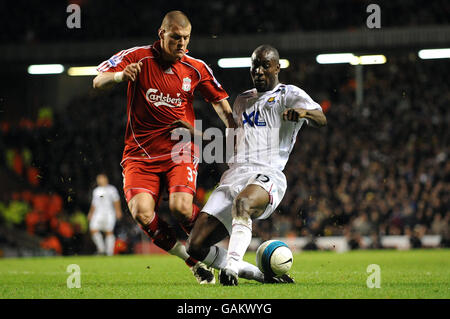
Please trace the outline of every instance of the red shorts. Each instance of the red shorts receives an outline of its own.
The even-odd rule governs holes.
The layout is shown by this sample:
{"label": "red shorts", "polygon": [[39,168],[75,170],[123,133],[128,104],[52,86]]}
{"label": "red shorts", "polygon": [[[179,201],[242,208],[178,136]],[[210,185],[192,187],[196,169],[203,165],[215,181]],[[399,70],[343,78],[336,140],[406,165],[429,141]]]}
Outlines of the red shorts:
{"label": "red shorts", "polygon": [[146,192],[150,194],[154,197],[156,203],[158,203],[162,187],[167,186],[168,193],[177,192],[186,192],[194,195],[196,191],[197,169],[198,165],[198,161],[193,161],[177,163],[170,158],[158,160],[144,161],[129,159],[122,163],[123,171],[123,185],[124,193],[128,203],[134,195],[142,192]]}

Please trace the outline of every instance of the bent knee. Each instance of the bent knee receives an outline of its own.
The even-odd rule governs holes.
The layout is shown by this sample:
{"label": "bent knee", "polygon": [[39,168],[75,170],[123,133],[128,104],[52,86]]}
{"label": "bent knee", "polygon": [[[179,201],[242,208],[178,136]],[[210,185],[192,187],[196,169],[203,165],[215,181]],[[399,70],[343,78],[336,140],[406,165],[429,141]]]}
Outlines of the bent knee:
{"label": "bent knee", "polygon": [[134,219],[138,221],[140,223],[146,225],[152,221],[154,214],[154,207],[151,202],[144,200],[133,200],[129,202],[129,208],[132,215]]}
{"label": "bent knee", "polygon": [[237,217],[244,218],[250,217],[251,211],[252,209],[251,204],[251,200],[247,197],[237,197],[234,201],[234,205],[235,209],[233,209],[233,217]]}
{"label": "bent knee", "polygon": [[178,220],[182,221],[190,219],[192,215],[192,202],[180,200],[169,203],[169,208],[171,212]]}
{"label": "bent knee", "polygon": [[257,200],[251,196],[238,196],[234,201],[232,213],[233,218],[238,218],[246,220],[258,217],[265,211],[265,206],[257,205]]}

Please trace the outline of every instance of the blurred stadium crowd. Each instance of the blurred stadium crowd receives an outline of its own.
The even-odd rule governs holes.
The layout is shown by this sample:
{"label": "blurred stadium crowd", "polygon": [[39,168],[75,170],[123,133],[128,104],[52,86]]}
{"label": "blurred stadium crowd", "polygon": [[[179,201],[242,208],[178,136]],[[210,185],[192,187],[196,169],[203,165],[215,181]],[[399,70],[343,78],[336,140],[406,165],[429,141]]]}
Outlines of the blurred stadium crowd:
{"label": "blurred stadium crowd", "polygon": [[[374,2],[370,0],[296,1],[260,0],[233,1],[221,0],[201,0],[179,1],[152,0],[150,11],[148,1],[123,0],[113,5],[110,1],[99,0],[40,1],[38,5],[30,6],[30,1],[18,0],[13,2],[7,1],[0,2],[0,12],[8,13],[8,19],[2,19],[1,24],[3,31],[0,35],[1,42],[17,42],[80,41],[121,38],[125,35],[137,38],[156,34],[156,30],[160,25],[161,18],[166,12],[176,9],[185,12],[191,19],[193,26],[193,35],[215,36],[240,34],[270,33],[325,30],[350,30],[363,27],[365,23],[367,6],[372,3],[381,3],[383,8],[382,23],[383,27],[398,27],[448,24],[450,20],[450,3],[445,0],[394,0]],[[67,15],[62,14],[69,3],[79,3],[82,7],[82,28],[74,32],[65,27]],[[27,21],[27,23],[17,23],[17,21]]]}
{"label": "blurred stadium crowd", "polygon": [[[371,236],[375,247],[379,247],[379,237],[383,235],[408,235],[413,238],[415,247],[420,247],[420,238],[426,234],[437,234],[442,236],[441,246],[449,246],[449,220],[450,216],[449,185],[450,172],[448,123],[449,123],[450,85],[446,79],[450,61],[420,61],[413,55],[390,56],[387,65],[364,66],[364,101],[360,106],[355,103],[354,65],[320,65],[292,59],[290,68],[282,70],[280,77],[282,82],[300,86],[322,105],[328,119],[328,127],[319,130],[308,127],[302,129],[285,171],[288,181],[288,190],[277,212],[268,220],[255,223],[255,236],[268,239],[273,237],[345,235],[354,248],[363,247],[360,236]],[[108,174],[112,183],[121,189],[122,181],[120,164],[126,116],[125,86],[121,84],[110,92],[91,92],[73,100],[64,111],[54,113],[42,109],[36,120],[23,120],[19,123],[1,123],[0,149],[5,156],[0,159],[12,175],[21,180],[21,187],[13,191],[3,189],[0,210],[3,223],[44,238],[42,247],[49,247],[62,254],[79,253],[93,250],[88,240],[86,218],[96,174],[102,171]],[[202,164],[199,171],[197,201],[202,205],[226,168],[225,164]],[[250,86],[248,71],[222,70],[212,66],[218,79],[230,94],[231,103],[236,95]],[[130,251],[138,233],[130,217],[124,219],[117,231],[123,234],[118,236],[123,252]],[[222,127],[217,116],[208,104],[197,98],[195,105],[197,118],[203,120],[203,129],[212,126]],[[166,218],[170,218],[164,203],[160,212]]]}

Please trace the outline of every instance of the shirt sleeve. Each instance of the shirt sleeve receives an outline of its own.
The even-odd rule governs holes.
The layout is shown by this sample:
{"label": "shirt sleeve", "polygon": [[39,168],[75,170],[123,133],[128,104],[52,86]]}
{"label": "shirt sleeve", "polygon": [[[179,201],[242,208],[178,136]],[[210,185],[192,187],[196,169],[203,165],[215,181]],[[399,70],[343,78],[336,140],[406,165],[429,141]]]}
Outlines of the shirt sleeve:
{"label": "shirt sleeve", "polygon": [[285,105],[286,108],[300,108],[308,110],[322,110],[321,106],[312,99],[306,92],[301,89],[297,87],[292,86],[288,92],[286,96]]}
{"label": "shirt sleeve", "polygon": [[117,187],[112,186],[114,187],[111,187],[111,192],[112,200],[115,202],[120,200],[120,197],[118,192],[116,188]]}
{"label": "shirt sleeve", "polygon": [[94,188],[94,191],[92,193],[92,198],[91,205],[95,206],[93,207],[97,207],[99,206],[98,203],[98,198],[96,190]]}
{"label": "shirt sleeve", "polygon": [[119,72],[124,70],[126,66],[132,63],[137,63],[135,50],[131,49],[126,49],[128,50],[123,50],[114,55],[109,59],[105,61],[98,65],[97,70],[99,72]]}
{"label": "shirt sleeve", "polygon": [[213,71],[202,61],[200,71],[199,69],[201,78],[197,88],[198,88],[205,101],[209,103],[217,102],[221,100],[225,99],[229,97],[227,93],[213,75]]}

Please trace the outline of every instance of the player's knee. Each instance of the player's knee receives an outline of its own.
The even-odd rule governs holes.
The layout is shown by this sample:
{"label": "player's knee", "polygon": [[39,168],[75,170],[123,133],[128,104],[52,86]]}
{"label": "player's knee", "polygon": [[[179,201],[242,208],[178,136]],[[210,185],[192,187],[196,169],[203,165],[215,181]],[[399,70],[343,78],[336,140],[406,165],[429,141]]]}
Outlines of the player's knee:
{"label": "player's knee", "polygon": [[264,212],[265,208],[260,205],[258,207],[258,197],[253,194],[248,194],[244,196],[239,196],[235,199],[232,212],[233,218],[239,218],[248,219],[255,218],[259,216]]}
{"label": "player's knee", "polygon": [[154,212],[151,205],[145,201],[133,201],[135,202],[130,202],[129,208],[135,220],[144,225],[146,225],[151,222],[153,218]]}
{"label": "player's knee", "polygon": [[234,209],[232,210],[233,216],[233,218],[249,218],[251,213],[251,199],[247,197],[243,196],[242,197],[238,196],[234,201]]}
{"label": "player's knee", "polygon": [[172,214],[181,222],[190,219],[192,214],[192,202],[184,200],[177,200],[169,203],[169,208]]}

